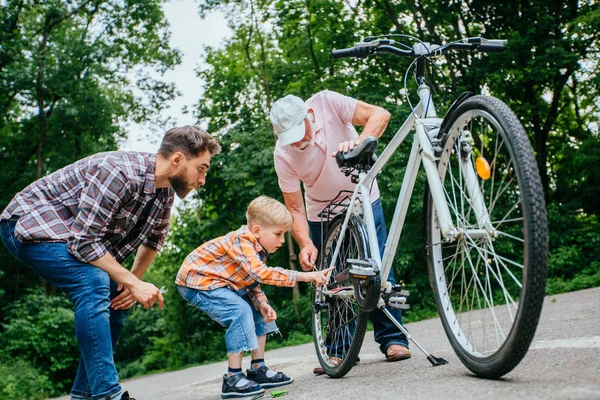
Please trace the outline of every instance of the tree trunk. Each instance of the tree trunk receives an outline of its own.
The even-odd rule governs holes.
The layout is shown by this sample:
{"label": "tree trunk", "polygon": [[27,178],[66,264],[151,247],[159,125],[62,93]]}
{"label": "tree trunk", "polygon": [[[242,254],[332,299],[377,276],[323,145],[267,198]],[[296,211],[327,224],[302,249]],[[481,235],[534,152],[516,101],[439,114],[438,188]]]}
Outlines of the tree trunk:
{"label": "tree trunk", "polygon": [[[297,255],[296,255],[293,243],[293,239],[291,233],[287,232],[286,234],[287,238],[286,240],[288,244],[289,269],[297,271],[296,263],[297,259]],[[294,302],[294,311],[297,316],[299,312],[297,301],[300,297],[300,296],[297,282],[292,289],[292,298]]]}
{"label": "tree trunk", "polygon": [[36,92],[37,92],[39,132],[36,155],[36,180],[41,178],[43,169],[43,150],[47,133],[47,121],[45,107],[44,76],[45,62],[45,53],[47,46],[48,37],[50,32],[50,17],[47,15],[45,22],[42,36],[38,48],[38,57],[36,83]]}
{"label": "tree trunk", "polygon": [[307,32],[309,43],[309,49],[315,70],[316,73],[319,78],[321,77],[321,70],[317,60],[316,55],[314,51],[313,40],[311,29],[311,17],[312,15],[309,8],[308,9],[308,4],[306,4],[308,13]]}
{"label": "tree trunk", "polygon": [[263,85],[265,92],[267,107],[270,111],[271,104],[270,91],[270,85],[268,77],[268,73],[266,61],[266,55],[264,47],[264,42],[260,30],[258,22],[254,9],[254,4],[251,0],[251,7],[252,17],[254,21],[254,24],[258,38],[261,52],[262,77]]}
{"label": "tree trunk", "polygon": [[[39,116],[38,114],[39,133],[36,152],[36,181],[42,177],[44,156],[43,151],[47,133],[47,121],[45,107],[44,76],[45,62],[45,53],[47,46],[47,42],[51,27],[51,17],[46,15],[42,36],[38,48],[38,56],[36,82],[36,88]],[[40,276],[38,276],[39,282],[45,293],[48,294],[48,284],[46,280]]]}

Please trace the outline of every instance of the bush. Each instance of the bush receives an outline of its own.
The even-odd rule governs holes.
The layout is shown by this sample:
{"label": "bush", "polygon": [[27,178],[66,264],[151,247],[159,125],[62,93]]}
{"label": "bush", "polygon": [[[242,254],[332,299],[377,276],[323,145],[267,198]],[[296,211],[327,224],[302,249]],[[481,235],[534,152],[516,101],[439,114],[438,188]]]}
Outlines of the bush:
{"label": "bush", "polygon": [[48,377],[42,374],[30,364],[22,360],[19,360],[8,363],[0,363],[0,398],[7,400],[33,400],[44,399],[53,393],[53,387]]}
{"label": "bush", "polygon": [[165,322],[162,313],[155,309],[146,310],[140,307],[131,307],[127,320],[115,350],[115,360],[120,379],[122,379],[140,375],[146,372],[146,366],[143,364],[142,359],[148,350],[152,348],[154,338],[162,335],[161,328]]}
{"label": "bush", "polygon": [[550,237],[549,248],[547,295],[594,287],[600,284],[600,244],[600,223],[595,215],[585,213],[581,210],[567,212],[562,208],[555,205],[548,206],[549,214]]}
{"label": "bush", "polygon": [[66,391],[70,388],[78,366],[80,355],[74,332],[74,313],[70,301],[62,294],[55,296],[46,296],[40,291],[28,293],[5,310],[6,318],[0,338],[0,345],[3,349],[2,356],[2,361],[7,362],[15,358],[27,360],[31,366],[47,373],[55,393],[61,393]]}

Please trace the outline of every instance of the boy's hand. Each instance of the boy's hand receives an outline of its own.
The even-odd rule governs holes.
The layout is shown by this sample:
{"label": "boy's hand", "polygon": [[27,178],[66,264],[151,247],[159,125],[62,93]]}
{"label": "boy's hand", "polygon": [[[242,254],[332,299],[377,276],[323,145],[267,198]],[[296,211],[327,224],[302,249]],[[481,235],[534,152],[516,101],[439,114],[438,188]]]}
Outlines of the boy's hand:
{"label": "boy's hand", "polygon": [[278,318],[277,317],[275,310],[266,302],[262,302],[259,306],[261,314],[266,322],[269,323],[274,321]]}
{"label": "boy's hand", "polygon": [[299,274],[299,277],[302,276],[303,280],[307,282],[313,282],[317,286],[321,286],[327,283],[328,279],[329,272],[335,268],[331,267],[324,270],[301,273],[302,275]]}

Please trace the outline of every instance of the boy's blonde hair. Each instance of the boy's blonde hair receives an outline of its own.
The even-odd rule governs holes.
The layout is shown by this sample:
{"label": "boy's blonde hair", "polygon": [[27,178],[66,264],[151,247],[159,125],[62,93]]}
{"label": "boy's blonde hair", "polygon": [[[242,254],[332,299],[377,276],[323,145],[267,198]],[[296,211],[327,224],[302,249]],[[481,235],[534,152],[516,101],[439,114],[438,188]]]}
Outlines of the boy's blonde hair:
{"label": "boy's blonde hair", "polygon": [[293,218],[291,214],[281,202],[267,196],[262,195],[256,198],[249,204],[246,215],[248,227],[250,228],[254,225],[280,226],[290,230],[293,223]]}

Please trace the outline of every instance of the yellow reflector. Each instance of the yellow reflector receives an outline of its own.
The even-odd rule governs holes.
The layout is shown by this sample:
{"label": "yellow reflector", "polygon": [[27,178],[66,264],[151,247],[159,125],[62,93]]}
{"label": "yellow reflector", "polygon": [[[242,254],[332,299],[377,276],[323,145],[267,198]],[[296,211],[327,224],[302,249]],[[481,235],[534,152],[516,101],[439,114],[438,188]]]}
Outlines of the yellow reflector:
{"label": "yellow reflector", "polygon": [[486,180],[490,178],[491,174],[491,169],[489,164],[485,158],[481,156],[476,159],[476,169],[479,176],[484,180]]}

